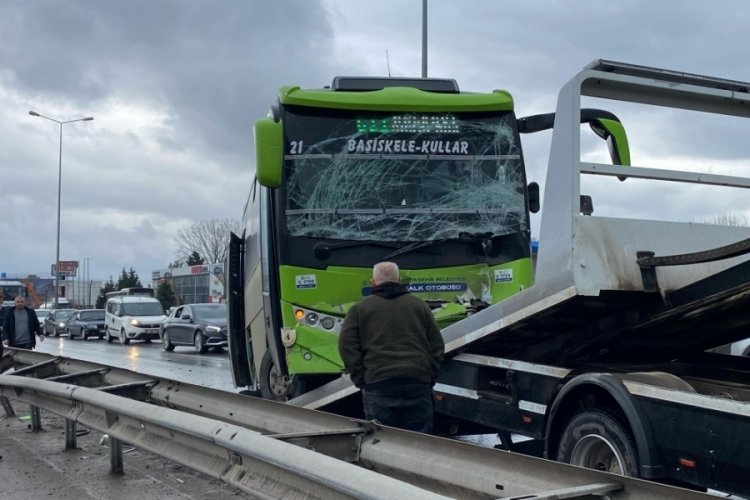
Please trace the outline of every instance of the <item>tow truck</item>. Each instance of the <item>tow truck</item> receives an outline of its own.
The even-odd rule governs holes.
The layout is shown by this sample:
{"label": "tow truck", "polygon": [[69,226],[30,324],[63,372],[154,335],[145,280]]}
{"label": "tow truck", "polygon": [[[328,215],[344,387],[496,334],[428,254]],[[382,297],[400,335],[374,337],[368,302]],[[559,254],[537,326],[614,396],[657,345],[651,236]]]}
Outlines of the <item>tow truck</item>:
{"label": "tow truck", "polygon": [[[750,335],[750,227],[664,219],[661,213],[646,213],[653,200],[644,196],[632,211],[643,217],[595,216],[594,206],[608,202],[581,192],[584,177],[610,180],[608,197],[630,182],[649,187],[656,182],[683,192],[695,187],[720,186],[729,190],[750,188],[749,176],[649,167],[605,164],[582,160],[580,125],[581,101],[601,98],[616,106],[631,103],[705,113],[715,119],[732,117],[735,125],[750,116],[750,83],[599,59],[574,76],[559,92],[543,199],[538,254],[533,285],[443,329],[447,358],[435,388],[436,430],[445,435],[497,433],[502,447],[581,466],[700,489],[713,488],[743,496],[750,492],[750,358],[720,354],[712,350]],[[346,375],[290,400],[291,405],[350,413],[358,411],[357,391]],[[709,203],[705,196],[692,202]]]}

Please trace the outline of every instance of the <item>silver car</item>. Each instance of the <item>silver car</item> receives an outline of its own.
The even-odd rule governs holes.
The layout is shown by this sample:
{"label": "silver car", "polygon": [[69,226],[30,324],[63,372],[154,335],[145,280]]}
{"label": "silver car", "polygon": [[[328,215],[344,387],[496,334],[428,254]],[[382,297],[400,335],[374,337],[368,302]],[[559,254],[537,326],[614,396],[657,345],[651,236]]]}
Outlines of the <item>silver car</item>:
{"label": "silver car", "polygon": [[43,331],[46,336],[53,336],[57,337],[61,334],[66,332],[67,321],[76,311],[76,309],[54,309],[46,317],[43,324]]}

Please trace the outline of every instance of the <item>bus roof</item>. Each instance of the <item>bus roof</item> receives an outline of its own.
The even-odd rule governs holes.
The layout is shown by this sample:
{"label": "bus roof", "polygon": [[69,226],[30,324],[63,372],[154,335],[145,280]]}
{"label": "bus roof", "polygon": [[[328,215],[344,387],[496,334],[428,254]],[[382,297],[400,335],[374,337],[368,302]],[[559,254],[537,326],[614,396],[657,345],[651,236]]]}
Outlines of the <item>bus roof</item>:
{"label": "bus roof", "polygon": [[144,287],[127,287],[129,288],[124,288],[117,291],[107,292],[105,295],[107,298],[119,296],[131,296],[136,295],[141,296],[154,297],[156,291],[152,288]]}
{"label": "bus roof", "polygon": [[302,89],[297,86],[288,86],[280,88],[279,99],[282,104],[324,108],[378,111],[445,112],[466,112],[509,111],[513,110],[513,98],[507,91],[498,90],[488,93],[456,93],[427,91],[412,87],[386,87],[375,90],[360,91],[325,89]]}

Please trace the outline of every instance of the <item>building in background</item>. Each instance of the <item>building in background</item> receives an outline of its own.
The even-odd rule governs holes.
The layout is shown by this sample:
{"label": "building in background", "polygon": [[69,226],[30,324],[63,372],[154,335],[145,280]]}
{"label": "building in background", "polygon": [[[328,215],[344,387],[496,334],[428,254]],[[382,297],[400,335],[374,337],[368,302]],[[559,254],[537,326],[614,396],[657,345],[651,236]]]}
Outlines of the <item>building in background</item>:
{"label": "building in background", "polygon": [[152,272],[152,279],[155,289],[165,280],[172,285],[179,304],[202,303],[217,303],[224,302],[224,272],[222,263],[215,263],[162,269]]}
{"label": "building in background", "polygon": [[[43,277],[31,274],[27,275],[4,273],[0,273],[0,281],[12,282],[23,288],[23,292],[27,305],[37,308],[53,308],[55,300],[54,289],[54,277]],[[97,298],[103,285],[103,280],[86,280],[73,276],[69,276],[59,280],[59,290],[58,303],[65,307],[86,308],[93,308]],[[0,289],[0,295],[11,296]]]}
{"label": "building in background", "polygon": [[[58,304],[64,304],[64,307],[73,307],[81,309],[95,307],[96,300],[104,283],[100,280],[85,280],[74,277],[67,277],[59,281],[58,286],[60,292]],[[54,308],[54,278],[44,278],[33,275],[22,278],[29,292],[29,297],[36,308]]]}

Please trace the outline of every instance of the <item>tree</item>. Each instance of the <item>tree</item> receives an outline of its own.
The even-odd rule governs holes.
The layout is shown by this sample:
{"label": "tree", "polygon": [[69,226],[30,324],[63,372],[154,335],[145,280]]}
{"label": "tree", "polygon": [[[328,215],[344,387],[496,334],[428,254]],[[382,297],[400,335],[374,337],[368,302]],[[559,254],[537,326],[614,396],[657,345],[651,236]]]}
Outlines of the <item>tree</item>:
{"label": "tree", "polygon": [[120,290],[124,288],[137,287],[141,287],[143,286],[136,272],[132,266],[128,272],[123,268],[121,274],[116,285],[117,286],[116,290]]}
{"label": "tree", "polygon": [[171,283],[168,279],[163,279],[156,288],[156,292],[155,296],[162,306],[165,311],[174,306],[177,305],[177,298]]}
{"label": "tree", "polygon": [[730,214],[715,216],[712,222],[713,224],[737,227],[745,227],[750,225],[748,219],[744,215],[740,214]]}
{"label": "tree", "polygon": [[240,229],[240,222],[229,219],[211,219],[197,221],[185,227],[180,228],[175,239],[177,247],[176,255],[179,260],[187,262],[193,253],[197,253],[205,263],[224,262],[228,254],[229,238],[230,232],[238,233]]}
{"label": "tree", "polygon": [[197,251],[193,251],[188,257],[186,262],[187,266],[200,265],[204,264],[204,261],[198,253]]}
{"label": "tree", "polygon": [[116,285],[113,280],[112,276],[110,276],[109,281],[105,282],[100,291],[95,303],[95,307],[99,309],[103,309],[105,307],[107,298],[106,295],[107,293],[118,290]]}

